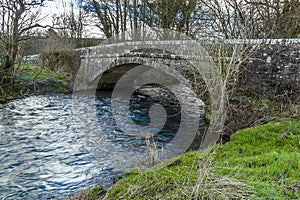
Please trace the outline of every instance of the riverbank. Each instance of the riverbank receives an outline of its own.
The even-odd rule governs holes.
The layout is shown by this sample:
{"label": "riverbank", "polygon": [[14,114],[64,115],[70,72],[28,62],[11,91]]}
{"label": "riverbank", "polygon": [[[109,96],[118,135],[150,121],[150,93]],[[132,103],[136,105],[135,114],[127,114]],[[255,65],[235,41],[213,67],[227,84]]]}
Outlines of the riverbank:
{"label": "riverbank", "polygon": [[[227,138],[223,139],[222,143],[228,141],[231,135],[231,142],[221,145],[216,145],[208,151],[202,152],[198,151],[190,152],[149,169],[135,169],[125,175],[107,192],[100,187],[96,187],[83,191],[77,199],[160,199],[183,199],[202,198],[210,199],[243,198],[252,199],[267,198],[292,199],[299,198],[299,182],[296,181],[299,169],[299,146],[292,141],[299,141],[300,118],[295,117],[300,115],[299,104],[288,104],[275,99],[252,95],[243,95],[231,97],[227,115],[228,119],[225,128]],[[17,69],[16,85],[20,91],[11,91],[17,93],[16,97],[20,97],[35,94],[60,93],[68,93],[70,86],[68,76],[55,73],[39,67],[31,66],[22,66]],[[273,121],[266,125],[239,131],[232,135],[237,130],[265,123],[278,116],[282,119],[286,116],[296,116],[291,120]],[[4,97],[5,102],[15,98],[13,94],[11,97]]]}
{"label": "riverbank", "polygon": [[68,75],[57,73],[47,69],[37,66],[26,65],[20,64],[15,70],[15,74],[14,83],[11,87],[6,89],[1,92],[0,97],[0,103],[5,103],[12,100],[32,95],[48,94],[55,93],[71,93],[71,82]]}
{"label": "riverbank", "polygon": [[300,199],[300,183],[299,179],[300,175],[300,118],[299,118],[275,120],[263,125],[238,131],[231,136],[231,141],[223,145],[216,145],[205,151],[195,151],[189,152],[177,158],[171,159],[149,169],[134,169],[129,172],[124,174],[109,191],[105,192],[99,187],[94,188],[83,191],[76,199]]}

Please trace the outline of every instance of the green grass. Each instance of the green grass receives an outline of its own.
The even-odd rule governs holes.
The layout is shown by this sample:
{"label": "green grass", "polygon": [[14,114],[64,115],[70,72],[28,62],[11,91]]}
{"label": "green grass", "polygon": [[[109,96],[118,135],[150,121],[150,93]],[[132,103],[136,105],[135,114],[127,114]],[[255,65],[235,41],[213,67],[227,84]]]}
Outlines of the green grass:
{"label": "green grass", "polygon": [[300,199],[300,119],[292,119],[294,120],[274,121],[260,126],[239,131],[231,137],[231,142],[217,148],[214,167],[215,172],[242,180],[246,180],[248,184],[254,187],[258,196],[259,197],[273,199]]}
{"label": "green grass", "polygon": [[5,103],[12,99],[13,99],[27,95],[36,94],[57,93],[65,93],[69,92],[68,86],[69,86],[68,80],[69,76],[65,75],[53,72],[53,71],[36,66],[31,66],[20,63],[15,66],[14,82],[4,87],[0,87],[0,103]]}
{"label": "green grass", "polygon": [[[205,161],[210,161],[209,153],[190,152],[176,159],[171,162],[170,161],[152,169],[142,170],[134,170],[124,175],[124,178],[119,181],[114,187],[114,188],[107,193],[106,199],[194,199],[200,197],[204,197],[208,199],[244,198],[251,195],[250,188],[241,182],[221,176],[212,172],[211,169],[211,163]],[[239,187],[239,192],[234,190]]]}
{"label": "green grass", "polygon": [[31,87],[36,86],[35,88],[38,90],[33,92],[42,93],[49,93],[54,92],[63,93],[67,92],[66,87],[67,76],[53,72],[52,71],[35,66],[22,65],[17,68],[17,82],[22,85],[27,85]]}
{"label": "green grass", "polygon": [[92,188],[88,188],[78,193],[76,196],[73,197],[69,197],[65,200],[74,200],[78,199],[83,200],[93,200],[102,199],[103,195],[105,194],[105,190],[101,187],[100,186],[96,186]]}
{"label": "green grass", "polygon": [[217,145],[206,151],[201,151],[189,152],[177,158],[171,159],[158,166],[148,169],[135,169],[124,175],[106,195],[105,199],[300,199],[300,118],[287,120],[275,121],[256,127],[239,131],[231,137],[232,140],[224,145]]}

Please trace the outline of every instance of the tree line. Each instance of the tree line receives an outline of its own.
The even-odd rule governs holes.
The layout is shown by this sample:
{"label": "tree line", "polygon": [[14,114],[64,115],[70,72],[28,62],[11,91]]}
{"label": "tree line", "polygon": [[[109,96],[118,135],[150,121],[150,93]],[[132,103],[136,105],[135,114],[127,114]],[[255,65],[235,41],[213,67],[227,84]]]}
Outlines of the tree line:
{"label": "tree line", "polygon": [[223,38],[290,38],[299,37],[300,31],[300,0],[188,0],[154,0],[150,1],[144,0],[90,0],[86,2],[94,8],[96,18],[98,19],[97,25],[107,38],[124,31],[138,28],[142,29],[144,26],[165,28],[183,32],[194,37],[205,34],[209,34],[213,36],[219,36]]}

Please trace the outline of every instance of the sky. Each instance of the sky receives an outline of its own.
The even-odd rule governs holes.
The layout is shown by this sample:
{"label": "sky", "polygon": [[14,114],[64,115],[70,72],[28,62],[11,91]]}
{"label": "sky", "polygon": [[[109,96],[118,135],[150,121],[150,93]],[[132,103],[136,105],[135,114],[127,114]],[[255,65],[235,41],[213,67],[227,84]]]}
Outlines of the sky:
{"label": "sky", "polygon": [[42,21],[43,25],[51,25],[52,23],[52,18],[53,14],[59,14],[70,9],[70,7],[71,3],[75,0],[54,0],[50,1],[45,0],[43,6],[35,5],[34,5],[32,9],[35,10],[40,10],[42,14],[42,16],[48,16]]}
{"label": "sky", "polygon": [[[74,7],[73,6],[74,10],[78,9],[77,2],[77,0],[44,0],[44,6],[34,5],[32,9],[38,11],[40,11],[43,18],[43,19],[40,23],[43,25],[52,25],[52,16],[62,14],[63,12],[67,12],[71,10],[71,6],[73,3]],[[104,36],[100,34],[99,33],[99,29],[92,25],[91,25],[86,28],[84,37],[94,37],[101,38]],[[26,1],[30,1],[32,0],[28,0]]]}

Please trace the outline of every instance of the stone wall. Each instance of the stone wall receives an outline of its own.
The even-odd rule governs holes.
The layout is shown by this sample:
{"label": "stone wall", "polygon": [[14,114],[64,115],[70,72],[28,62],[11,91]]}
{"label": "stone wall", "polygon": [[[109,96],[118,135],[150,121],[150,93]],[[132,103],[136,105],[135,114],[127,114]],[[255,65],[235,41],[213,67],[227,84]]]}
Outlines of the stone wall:
{"label": "stone wall", "polygon": [[[275,40],[265,41],[251,40],[251,45],[255,45],[256,49],[245,64],[246,68],[243,73],[242,82],[245,84],[268,84],[274,82],[285,84],[289,84],[296,87],[300,87],[300,40],[293,40],[289,42],[285,41],[279,41]],[[176,55],[164,56],[155,58],[161,60],[161,59],[166,60],[163,62],[168,62],[169,59],[173,66],[174,64],[174,60],[180,63],[180,59],[176,59]],[[88,52],[87,49],[81,50],[83,56],[90,56],[88,55],[84,55],[84,52]],[[136,55],[134,56],[141,57],[146,57],[147,52],[144,52],[142,56]],[[101,60],[102,55],[92,55],[92,57],[97,57]],[[121,56],[126,61],[126,53]],[[128,57],[132,57],[134,53],[132,51]],[[231,42],[229,44],[234,44],[242,41],[235,41],[235,43]],[[106,49],[104,45],[100,49]],[[93,47],[89,50],[92,50],[98,47]],[[104,53],[105,57],[109,55]],[[113,58],[116,55],[112,55]],[[149,56],[150,58],[153,56]]]}
{"label": "stone wall", "polygon": [[283,44],[278,44],[276,45],[265,45],[257,48],[253,53],[250,58],[245,72],[244,73],[244,81],[255,84],[258,83],[266,84],[269,83],[274,82],[293,85],[300,88],[300,44],[287,45]]}
{"label": "stone wall", "polygon": [[300,44],[288,45],[280,44],[275,45],[266,45],[258,47],[246,64],[246,67],[243,72],[238,90],[242,95],[258,98],[265,98],[270,100],[273,102],[278,102],[283,106],[291,104],[300,104]]}
{"label": "stone wall", "polygon": [[[93,38],[86,38],[78,39],[66,38],[62,38],[57,36],[53,37],[47,37],[38,36],[34,37],[30,37],[26,42],[27,43],[21,44],[20,50],[21,49],[20,55],[28,55],[39,54],[43,52],[59,51],[63,51],[70,50],[77,48],[79,48],[88,47],[98,45],[104,40]],[[0,54],[1,56],[1,51]]]}

